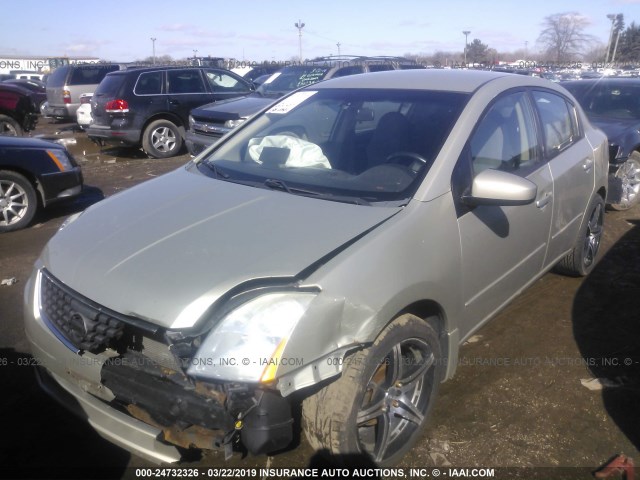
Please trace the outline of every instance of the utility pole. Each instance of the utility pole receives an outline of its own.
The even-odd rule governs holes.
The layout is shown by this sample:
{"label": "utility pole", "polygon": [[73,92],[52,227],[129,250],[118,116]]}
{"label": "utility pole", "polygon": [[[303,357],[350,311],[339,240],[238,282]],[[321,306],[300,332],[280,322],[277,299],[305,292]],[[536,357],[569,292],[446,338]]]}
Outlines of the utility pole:
{"label": "utility pole", "polygon": [[465,35],[465,39],[464,58],[464,62],[466,68],[467,66],[467,57],[468,39],[468,35],[472,32],[468,31],[465,31],[461,32]]}
{"label": "utility pole", "polygon": [[149,39],[152,41],[152,57],[153,65],[157,64],[156,63],[155,44],[156,38],[153,37]]}
{"label": "utility pole", "polygon": [[299,31],[299,59],[302,64],[302,30],[305,25],[300,19],[296,24],[295,22],[295,26]]}
{"label": "utility pole", "polygon": [[607,18],[611,20],[611,27],[609,40],[607,46],[607,50],[605,60],[605,64],[608,63],[610,51],[611,51],[611,44],[612,44],[614,28],[616,16],[615,14],[607,14]]}

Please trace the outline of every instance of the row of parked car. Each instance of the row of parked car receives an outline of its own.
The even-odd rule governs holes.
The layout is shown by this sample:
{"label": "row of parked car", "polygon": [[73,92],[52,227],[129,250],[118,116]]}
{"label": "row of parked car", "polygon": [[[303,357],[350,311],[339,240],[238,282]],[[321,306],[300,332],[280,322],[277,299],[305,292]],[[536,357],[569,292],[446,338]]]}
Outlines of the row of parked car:
{"label": "row of parked car", "polygon": [[[0,133],[4,135],[21,135],[35,128],[39,112],[51,117],[67,119],[75,115],[80,126],[87,129],[89,136],[99,143],[122,143],[141,147],[151,156],[161,158],[178,154],[185,143],[191,155],[197,155],[224,135],[292,90],[326,79],[383,70],[419,68],[415,63],[401,58],[373,57],[332,57],[305,64],[285,67],[267,66],[240,69],[236,72],[218,68],[194,67],[155,67],[123,69],[118,65],[104,64],[63,66],[59,68],[44,82],[37,79],[8,79],[0,83]],[[592,123],[603,130],[609,138],[609,187],[607,202],[612,208],[623,210],[635,205],[640,198],[640,79],[606,78],[561,82],[580,103]],[[11,217],[0,230],[20,228],[28,223],[33,214],[30,207],[27,213],[5,213]],[[32,190],[36,185],[39,173],[32,172]]]}
{"label": "row of parked car", "polygon": [[[192,155],[198,153],[236,125],[290,91],[325,79],[353,74],[401,68],[418,68],[416,63],[402,58],[366,57],[332,57],[280,69],[274,66],[263,66],[237,72],[212,67],[152,67],[121,70],[108,73],[96,89],[90,103],[92,123],[87,128],[88,136],[99,143],[119,143],[142,147],[151,157],[162,158],[177,155],[186,143]],[[234,100],[243,97],[242,101]]]}

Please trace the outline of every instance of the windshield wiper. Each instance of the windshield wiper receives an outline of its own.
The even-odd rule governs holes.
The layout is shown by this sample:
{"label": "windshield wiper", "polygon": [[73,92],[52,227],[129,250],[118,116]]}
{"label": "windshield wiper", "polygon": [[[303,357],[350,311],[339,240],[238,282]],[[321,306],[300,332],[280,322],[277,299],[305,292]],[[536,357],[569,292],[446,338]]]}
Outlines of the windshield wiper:
{"label": "windshield wiper", "polygon": [[344,203],[351,203],[359,205],[371,205],[370,202],[365,199],[359,197],[351,196],[337,195],[296,188],[290,188],[283,180],[268,178],[262,183],[267,187],[273,189],[280,189],[290,194],[306,196]]}
{"label": "windshield wiper", "polygon": [[[264,181],[264,185],[272,189],[280,189],[285,191],[290,194],[294,193],[291,190],[283,180],[269,178]],[[316,193],[314,192],[306,192],[309,193]]]}
{"label": "windshield wiper", "polygon": [[205,161],[200,163],[204,165],[215,174],[215,178],[221,178],[226,179],[230,178],[230,175],[225,172],[223,172],[217,167],[212,163],[207,162],[209,161]]}

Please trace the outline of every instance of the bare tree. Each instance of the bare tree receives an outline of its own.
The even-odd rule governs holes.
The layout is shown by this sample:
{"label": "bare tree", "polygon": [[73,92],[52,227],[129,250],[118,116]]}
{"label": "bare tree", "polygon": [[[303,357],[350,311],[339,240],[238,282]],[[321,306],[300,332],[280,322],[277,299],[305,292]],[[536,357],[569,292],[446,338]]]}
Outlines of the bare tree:
{"label": "bare tree", "polygon": [[587,48],[594,38],[593,36],[584,33],[585,28],[589,25],[589,21],[583,16],[576,12],[567,12],[550,15],[546,17],[542,23],[543,29],[537,41],[544,47],[550,60],[554,60],[558,63],[567,62],[573,60],[583,51]]}

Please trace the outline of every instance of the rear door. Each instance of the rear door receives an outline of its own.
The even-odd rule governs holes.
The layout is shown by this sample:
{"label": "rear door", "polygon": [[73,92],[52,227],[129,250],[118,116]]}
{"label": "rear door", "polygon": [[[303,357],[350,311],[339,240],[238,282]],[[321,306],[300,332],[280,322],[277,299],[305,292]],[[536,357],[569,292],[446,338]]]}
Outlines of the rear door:
{"label": "rear door", "polygon": [[166,71],[167,79],[167,107],[169,111],[177,115],[182,121],[184,125],[188,125],[188,116],[191,109],[213,101],[213,96],[206,84],[203,74],[202,69],[196,68],[188,68],[184,69],[170,69]]}
{"label": "rear door", "polygon": [[536,90],[531,93],[540,119],[545,156],[548,161],[554,181],[553,215],[549,248],[546,265],[555,264],[575,243],[584,214],[593,193],[595,182],[595,168],[592,148],[581,130],[576,110],[572,103],[559,94],[549,91]]}

